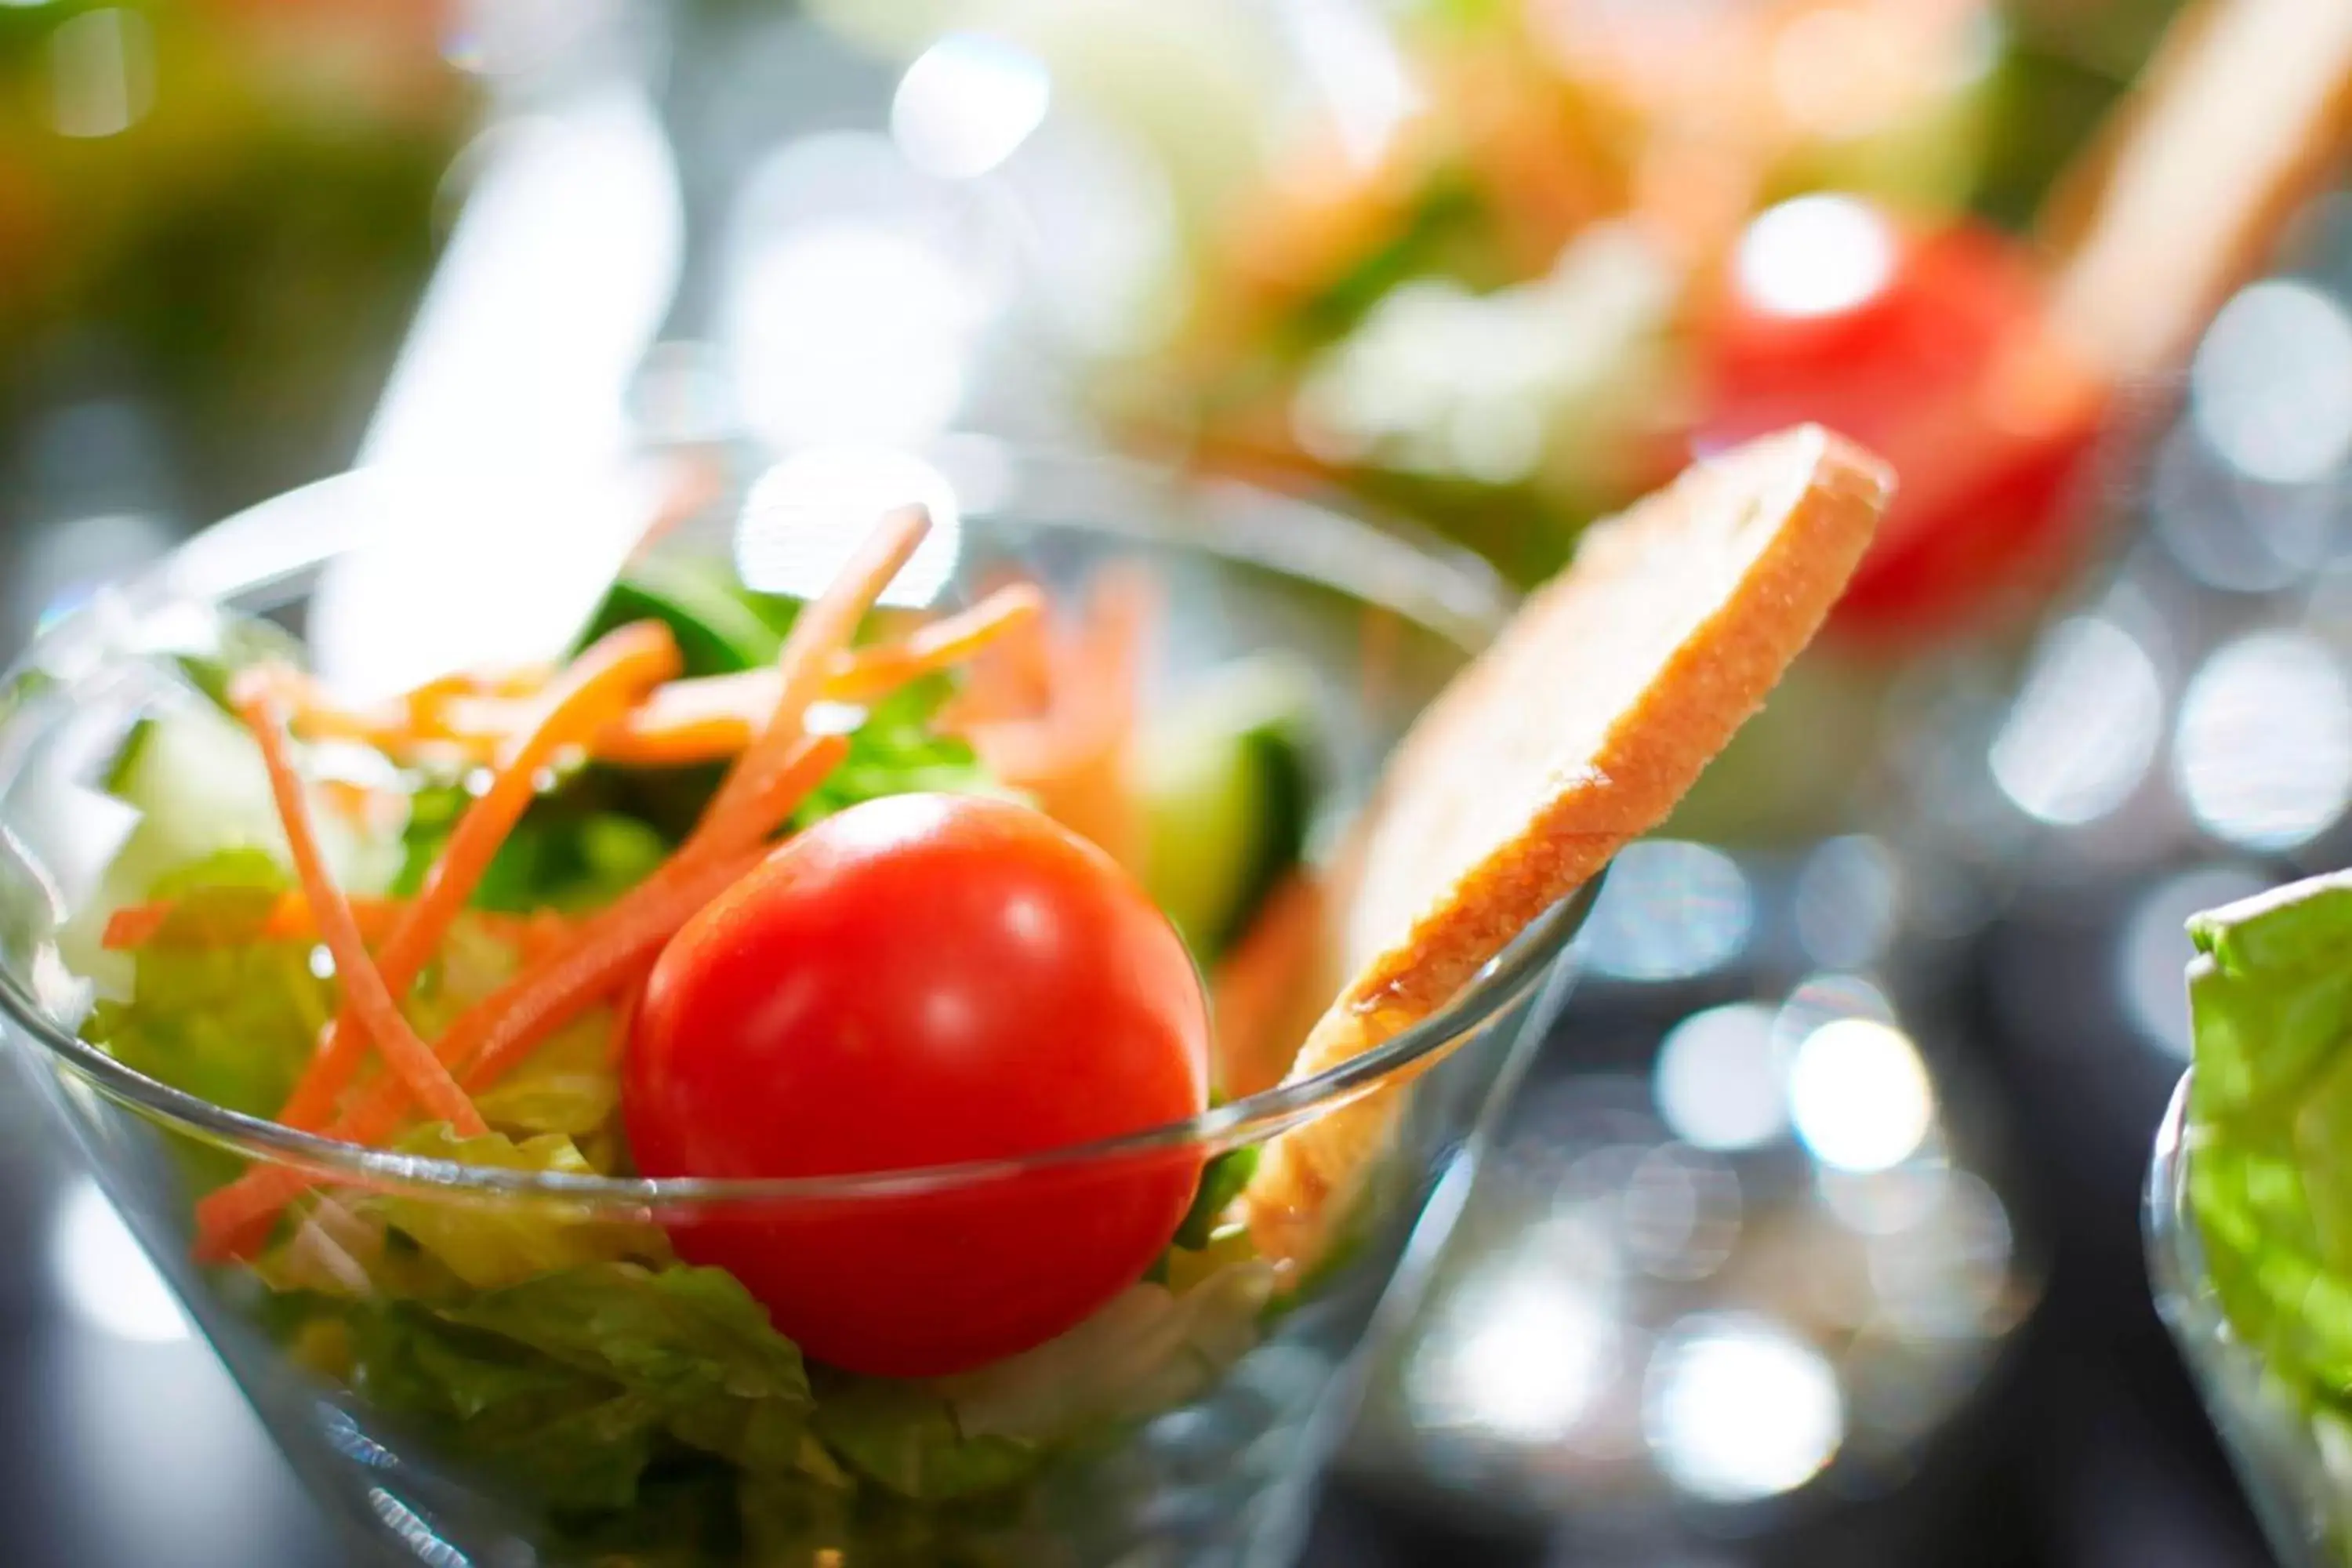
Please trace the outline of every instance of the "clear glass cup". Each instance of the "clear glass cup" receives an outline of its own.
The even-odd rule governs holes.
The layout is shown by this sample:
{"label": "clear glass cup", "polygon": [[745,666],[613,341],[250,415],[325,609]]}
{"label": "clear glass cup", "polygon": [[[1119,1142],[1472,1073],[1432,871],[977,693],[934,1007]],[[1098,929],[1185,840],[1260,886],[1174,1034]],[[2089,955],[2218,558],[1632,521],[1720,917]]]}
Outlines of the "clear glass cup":
{"label": "clear glass cup", "polygon": [[[321,564],[352,545],[326,482],[297,507],[246,515],[47,630],[7,683],[0,721],[0,1005],[16,1057],[53,1131],[71,1141],[214,1344],[307,1487],[373,1551],[428,1563],[1276,1563],[1296,1554],[1322,1453],[1346,1416],[1349,1362],[1402,1276],[1450,1222],[1485,1123],[1561,1001],[1584,900],[1570,900],[1528,931],[1438,1016],[1335,1071],[1217,1108],[1193,1121],[1031,1159],[836,1179],[766,1182],[639,1181],[498,1172],[338,1144],[216,1107],[141,1075],[76,1035],[84,990],[60,957],[55,937],[102,826],[100,796],[64,787],[118,742],[152,689],[145,632],[193,597],[301,625]],[[1345,1244],[1290,1291],[1247,1260],[1171,1288],[1141,1286],[1028,1364],[1029,1377],[1086,1391],[1081,1431],[1044,1442],[1034,1481],[964,1502],[916,1506],[866,1484],[853,1507],[808,1489],[751,1486],[726,1464],[695,1466],[700,1487],[596,1517],[554,1510],[501,1481],[502,1454],[516,1444],[574,1439],[562,1420],[530,1426],[526,1405],[425,1415],[339,1380],[340,1349],[391,1309],[321,1245],[322,1274],[267,1281],[247,1264],[204,1268],[191,1261],[193,1201],[238,1170],[274,1166],[312,1177],[328,1203],[363,1194],[405,1205],[411,1218],[501,1211],[582,1237],[609,1226],[765,1227],[814,1247],[826,1226],[954,1223],[958,1209],[1016,1186],[1074,1204],[1132,1170],[1264,1141],[1385,1086],[1403,1109]],[[1057,582],[1110,563],[1144,564],[1163,582],[1167,606],[1152,682],[1245,650],[1287,649],[1319,682],[1335,816],[1360,801],[1388,745],[1507,606],[1490,576],[1463,558],[1310,508],[1231,488],[1192,488],[1115,465],[998,455],[993,500],[965,485],[958,575],[975,581],[1011,564]],[[967,1427],[1023,1397],[1001,1363],[939,1397]],[[315,1209],[324,1245],[338,1210]],[[615,1395],[646,1394],[615,1371]]]}
{"label": "clear glass cup", "polygon": [[2259,1351],[2233,1333],[2208,1270],[2189,1194],[2189,1167],[2194,1152],[2188,1124],[2191,1074],[2183,1076],[2158,1131],[2144,1200],[2144,1228],[2154,1298],[2159,1315],[2178,1345],[2251,1505],[2284,1568],[2342,1568],[2352,1562],[2352,1429],[2311,1412],[2264,1364]]}

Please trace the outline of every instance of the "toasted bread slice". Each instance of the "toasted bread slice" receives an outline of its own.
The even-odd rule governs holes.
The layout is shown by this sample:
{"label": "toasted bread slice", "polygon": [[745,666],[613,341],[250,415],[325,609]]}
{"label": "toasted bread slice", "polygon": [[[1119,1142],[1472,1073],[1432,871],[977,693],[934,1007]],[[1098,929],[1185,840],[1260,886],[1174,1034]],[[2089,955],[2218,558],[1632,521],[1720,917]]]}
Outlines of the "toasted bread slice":
{"label": "toasted bread slice", "polygon": [[2324,184],[2352,147],[2352,4],[2345,0],[2197,0],[2172,21],[2154,60],[2101,133],[2054,189],[2039,226],[2063,257],[2053,282],[2053,312],[2061,328],[2118,383],[2160,376],[2177,369],[2229,292],[2260,270],[2288,220]]}
{"label": "toasted bread slice", "polygon": [[[1519,931],[1597,872],[1620,847],[1662,821],[1819,629],[1868,544],[1893,483],[1882,463],[1826,432],[1809,426],[1770,437],[1690,469],[1669,487],[1588,533],[1571,567],[1532,596],[1495,643],[1455,679],[1405,737],[1360,825],[1341,877],[1343,972],[1354,975],[1309,1036],[1288,1076],[1295,1083],[1358,1056],[1438,1010]],[[1280,1135],[1266,1147],[1244,1199],[1255,1241],[1270,1258],[1305,1265],[1317,1257],[1390,1135],[1399,1104],[1385,1090]]]}

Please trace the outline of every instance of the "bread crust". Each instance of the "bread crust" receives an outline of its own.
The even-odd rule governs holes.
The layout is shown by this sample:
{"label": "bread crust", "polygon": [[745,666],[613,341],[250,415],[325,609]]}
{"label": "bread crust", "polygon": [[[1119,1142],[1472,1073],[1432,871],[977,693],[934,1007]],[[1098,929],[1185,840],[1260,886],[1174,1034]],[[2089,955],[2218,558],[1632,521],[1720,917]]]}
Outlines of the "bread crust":
{"label": "bread crust", "polygon": [[[1588,533],[1570,567],[1531,596],[1497,639],[1438,697],[1402,743],[1360,824],[1340,876],[1344,969],[1353,976],[1309,1036],[1288,1076],[1294,1083],[1352,1058],[1437,1011],[1517,933],[1591,877],[1625,844],[1663,820],[1819,629],[1868,545],[1893,484],[1878,459],[1818,427],[1803,426],[1695,466],[1669,486]],[[1391,1133],[1399,1101],[1388,1088],[1278,1136],[1266,1146],[1243,1201],[1256,1246],[1278,1262],[1311,1264]]]}

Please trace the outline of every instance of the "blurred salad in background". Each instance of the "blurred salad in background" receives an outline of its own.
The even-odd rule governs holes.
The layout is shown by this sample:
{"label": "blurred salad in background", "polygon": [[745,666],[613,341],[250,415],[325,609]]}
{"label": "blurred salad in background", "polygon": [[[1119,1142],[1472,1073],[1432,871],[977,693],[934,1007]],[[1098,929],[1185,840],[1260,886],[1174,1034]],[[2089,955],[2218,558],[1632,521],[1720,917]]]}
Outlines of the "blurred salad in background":
{"label": "blurred salad in background", "polygon": [[369,0],[361,4],[266,4],[252,0],[58,0],[0,9],[0,420],[18,424],[58,398],[135,396],[159,416],[174,478],[194,515],[215,515],[322,471],[326,454],[348,448],[390,363],[433,255],[436,195],[471,117],[474,89],[446,52],[456,8],[435,0]]}

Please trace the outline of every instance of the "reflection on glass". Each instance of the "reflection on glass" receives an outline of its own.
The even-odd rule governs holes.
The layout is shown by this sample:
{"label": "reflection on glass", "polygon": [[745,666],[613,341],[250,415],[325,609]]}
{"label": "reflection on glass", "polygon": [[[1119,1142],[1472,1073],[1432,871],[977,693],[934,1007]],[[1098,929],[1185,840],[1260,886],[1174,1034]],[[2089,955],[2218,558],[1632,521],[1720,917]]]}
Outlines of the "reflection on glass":
{"label": "reflection on glass", "polygon": [[869,533],[875,518],[895,507],[919,503],[931,516],[932,528],[880,601],[895,607],[922,608],[936,599],[954,573],[961,545],[959,495],[938,468],[909,453],[885,447],[822,447],[797,452],[772,466],[751,487],[735,532],[736,566],[745,585],[761,592],[812,598],[831,582]]}
{"label": "reflection on glass", "polygon": [[2215,651],[2190,681],[2180,705],[2174,761],[2179,787],[2196,820],[2219,838],[2252,848],[2280,850],[2305,842],[2334,823],[2352,799],[2352,690],[2334,654],[2315,639],[2298,631],[2276,630],[2252,633]]}
{"label": "reflection on glass", "polygon": [[52,123],[58,135],[79,139],[96,139],[120,134],[145,117],[154,99],[153,38],[146,17],[121,6],[87,10],[58,24],[49,39],[52,88]]}
{"label": "reflection on glass", "polygon": [[1459,1302],[1455,1332],[1440,1331],[1423,1342],[1407,1369],[1408,1394],[1419,1419],[1433,1427],[1470,1427],[1488,1429],[1514,1442],[1547,1442],[1565,1439],[1576,1429],[1614,1374],[1621,1349],[1617,1321],[1607,1300],[1607,1282],[1557,1262],[1537,1236],[1527,1251],[1505,1259],[1470,1287]]}
{"label": "reflection on glass", "polygon": [[53,1218],[48,1260],[54,1287],[69,1310],[91,1326],[117,1338],[140,1342],[168,1342],[187,1338],[191,1330],[183,1310],[114,1208],[91,1181],[82,1176],[68,1186]]}
{"label": "reflection on glass", "polygon": [[975,33],[952,33],[938,40],[913,61],[901,79],[889,112],[892,135],[909,162],[926,172],[948,177],[972,177],[988,172],[1006,161],[1044,121],[1052,100],[1052,80],[1045,65],[1034,55],[1003,39]]}
{"label": "reflection on glass", "polygon": [[816,443],[919,444],[945,428],[965,405],[982,334],[999,313],[1003,261],[937,179],[914,167],[890,137],[868,132],[832,132],[799,138],[768,155],[741,188],[725,255],[718,326],[749,429],[776,450]]}

